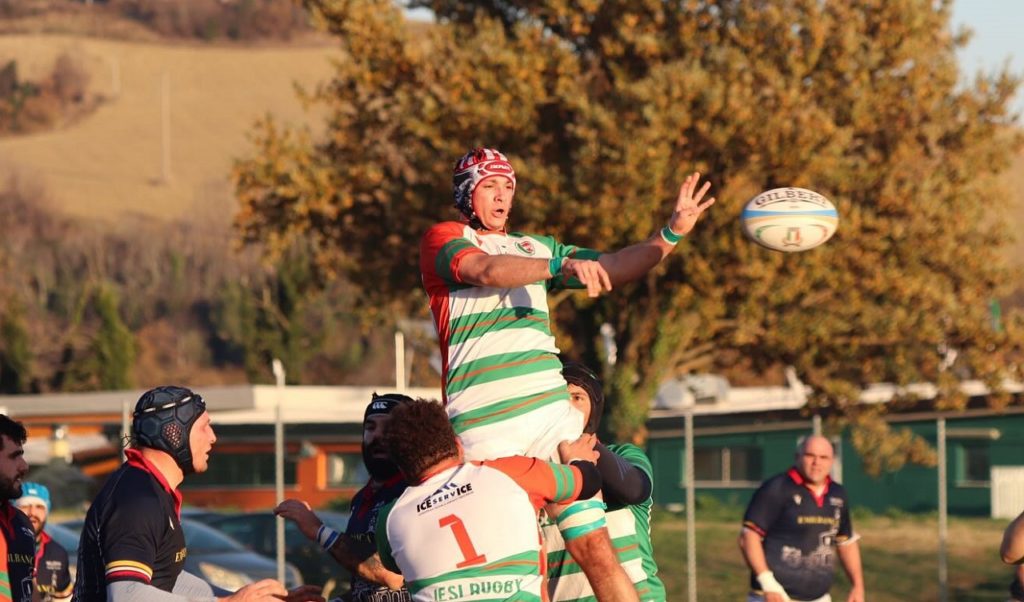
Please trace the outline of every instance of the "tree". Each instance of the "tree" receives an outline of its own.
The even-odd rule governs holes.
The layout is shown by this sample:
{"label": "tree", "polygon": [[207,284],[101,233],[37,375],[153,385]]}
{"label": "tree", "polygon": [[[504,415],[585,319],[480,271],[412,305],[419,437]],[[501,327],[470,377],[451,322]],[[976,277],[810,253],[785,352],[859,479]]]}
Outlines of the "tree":
{"label": "tree", "polygon": [[[714,0],[625,2],[514,0],[412,2],[433,9],[439,21],[431,27],[409,27],[389,0],[306,0],[305,5],[338,37],[342,54],[334,78],[309,96],[328,108],[327,132],[321,139],[266,118],[255,127],[253,153],[235,164],[239,234],[244,243],[266,242],[272,253],[301,237],[315,248],[315,269],[326,278],[342,273],[361,287],[365,308],[425,312],[416,269],[416,241],[431,223],[451,218],[450,163],[470,146],[497,146],[509,155],[519,173],[513,229],[551,234],[575,244],[610,250],[645,237],[662,225],[684,173],[695,168],[711,177],[718,202],[671,258],[646,278],[596,301],[571,293],[554,300],[560,346],[572,355],[600,362],[599,326],[613,326],[620,360],[604,375],[612,402],[610,424],[617,437],[642,439],[648,401],[666,375],[696,371],[767,371],[789,364],[816,390],[813,406],[880,434],[876,413],[856,403],[864,383],[932,381],[941,385],[940,406],[963,404],[954,382],[968,376],[994,383],[1016,374],[1015,357],[1022,333],[1019,315],[1007,313],[1002,332],[989,328],[988,301],[1005,295],[1014,277],[1001,252],[1010,234],[1004,216],[1008,197],[993,184],[1022,138],[999,135],[1014,122],[1006,106],[1019,81],[1007,72],[978,75],[970,87],[960,87],[955,51],[968,37],[950,30],[951,1]],[[786,185],[812,188],[834,200],[842,217],[838,234],[827,246],[792,256],[764,250],[744,240],[736,219],[744,202],[761,190]],[[895,463],[923,459],[921,442],[896,434],[886,452]],[[861,443],[862,453],[882,447]]]}
{"label": "tree", "polygon": [[99,320],[99,327],[92,346],[92,358],[95,363],[94,373],[98,379],[98,385],[101,390],[112,390],[127,389],[133,386],[131,374],[135,359],[136,347],[134,336],[121,319],[119,311],[119,302],[116,290],[110,284],[103,284],[97,287],[94,299],[95,307]]}
{"label": "tree", "polygon": [[24,312],[19,303],[8,299],[7,306],[0,314],[0,391],[10,394],[23,393],[29,392],[32,378],[32,354],[25,322]]}

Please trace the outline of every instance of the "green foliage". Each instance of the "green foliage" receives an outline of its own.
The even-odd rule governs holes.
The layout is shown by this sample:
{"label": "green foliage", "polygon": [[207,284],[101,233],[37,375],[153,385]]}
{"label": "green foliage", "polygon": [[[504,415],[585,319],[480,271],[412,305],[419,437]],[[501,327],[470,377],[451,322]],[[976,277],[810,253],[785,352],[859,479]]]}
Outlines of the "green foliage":
{"label": "green foliage", "polygon": [[[342,53],[334,78],[310,95],[330,112],[324,137],[282,127],[268,117],[255,127],[253,153],[235,164],[240,239],[278,253],[300,238],[314,249],[311,265],[325,279],[342,273],[357,285],[371,317],[386,315],[382,309],[425,312],[416,263],[416,241],[433,222],[455,218],[450,191],[450,165],[468,146],[496,146],[509,155],[519,175],[512,229],[549,234],[585,246],[611,251],[646,237],[663,224],[684,175],[695,168],[710,177],[718,201],[671,257],[644,279],[594,301],[578,294],[557,299],[559,344],[571,355],[600,359],[594,347],[601,323],[613,325],[620,358],[607,375],[612,430],[619,439],[642,438],[647,402],[665,376],[696,371],[765,373],[789,364],[817,391],[812,405],[857,422],[857,393],[866,382],[939,382],[943,408],[963,403],[953,385],[964,377],[993,382],[1016,374],[1014,354],[1021,340],[1021,315],[1007,312],[1002,333],[990,328],[987,303],[1006,294],[1017,278],[1004,261],[1007,197],[994,186],[1022,139],[999,134],[1011,123],[1006,104],[1019,82],[1007,72],[977,76],[972,86],[959,87],[955,51],[967,38],[950,30],[950,1],[713,0],[685,2],[436,1],[412,3],[433,8],[439,24],[413,31],[390,0],[306,0],[307,7],[338,39]],[[821,191],[835,202],[842,219],[837,237],[818,250],[794,255],[769,252],[745,240],[736,221],[744,202],[760,191],[785,184]],[[886,448],[903,460],[920,457],[918,446],[908,439]]]}
{"label": "green foliage", "polygon": [[133,387],[132,370],[136,354],[134,337],[120,317],[117,291],[110,285],[100,285],[94,296],[95,309],[99,318],[99,328],[92,349],[95,361],[99,387],[104,390],[123,390]]}
{"label": "green foliage", "polygon": [[8,394],[26,393],[30,391],[30,386],[32,378],[32,354],[23,310],[18,302],[9,302],[0,315],[0,392]]}

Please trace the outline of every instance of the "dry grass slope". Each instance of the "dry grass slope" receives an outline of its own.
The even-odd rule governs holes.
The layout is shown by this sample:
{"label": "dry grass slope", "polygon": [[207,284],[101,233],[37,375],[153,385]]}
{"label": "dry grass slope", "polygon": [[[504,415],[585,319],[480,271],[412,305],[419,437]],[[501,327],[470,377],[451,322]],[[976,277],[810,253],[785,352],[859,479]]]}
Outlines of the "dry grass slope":
{"label": "dry grass slope", "polygon": [[[318,124],[323,118],[305,113],[294,91],[293,82],[309,87],[331,76],[330,59],[338,54],[329,46],[308,47],[165,45],[53,35],[0,35],[0,60],[17,59],[22,77],[44,76],[60,53],[67,51],[81,57],[92,75],[91,91],[109,98],[92,116],[64,130],[0,140],[0,167],[43,184],[54,205],[74,215],[115,219],[128,211],[163,218],[176,218],[216,210],[220,214],[235,210],[228,180],[232,159],[248,151],[246,134],[255,119],[268,112],[288,122]],[[165,72],[170,82],[171,181],[161,185],[161,80]]]}

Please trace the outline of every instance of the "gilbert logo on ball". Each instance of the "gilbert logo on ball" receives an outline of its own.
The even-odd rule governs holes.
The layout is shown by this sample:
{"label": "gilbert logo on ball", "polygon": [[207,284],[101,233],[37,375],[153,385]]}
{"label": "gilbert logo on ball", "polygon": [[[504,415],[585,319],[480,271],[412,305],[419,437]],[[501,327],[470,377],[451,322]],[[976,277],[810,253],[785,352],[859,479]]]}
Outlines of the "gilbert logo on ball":
{"label": "gilbert logo on ball", "polygon": [[746,203],[740,218],[745,233],[756,243],[770,249],[785,252],[803,251],[817,247],[831,238],[838,226],[838,214],[834,205],[822,195],[804,188],[786,187],[762,192]]}

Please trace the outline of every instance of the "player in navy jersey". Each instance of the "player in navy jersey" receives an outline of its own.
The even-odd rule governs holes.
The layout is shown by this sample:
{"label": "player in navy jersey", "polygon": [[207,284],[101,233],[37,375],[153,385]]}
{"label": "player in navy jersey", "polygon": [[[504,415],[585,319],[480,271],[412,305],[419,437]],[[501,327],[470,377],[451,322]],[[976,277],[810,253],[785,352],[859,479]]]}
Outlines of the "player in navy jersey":
{"label": "player in navy jersey", "polygon": [[384,438],[392,410],[400,404],[412,401],[410,397],[395,393],[380,395],[374,394],[364,413],[362,452],[364,463],[370,475],[369,482],[352,498],[350,518],[344,534],[337,533],[323,524],[306,502],[299,500],[285,500],[274,512],[294,522],[306,536],[317,542],[334,558],[351,573],[351,589],[343,600],[357,602],[406,602],[411,599],[401,575],[388,570],[381,564],[375,540],[375,531],[378,514],[381,508],[397,498],[406,488],[406,483],[384,447]]}
{"label": "player in navy jersey", "polygon": [[69,566],[69,559],[67,551],[44,531],[51,505],[49,489],[40,483],[25,482],[23,486],[23,495],[12,503],[28,517],[36,536],[34,592],[33,601],[38,602],[51,602],[55,600],[65,600],[71,597],[72,584]]}
{"label": "player in navy jersey", "polygon": [[754,495],[746,510],[739,543],[744,557],[751,570],[749,602],[829,602],[837,554],[852,584],[847,602],[863,602],[865,593],[859,548],[851,523],[849,502],[844,488],[828,476],[835,458],[832,443],[822,436],[810,436],[797,449],[795,465],[787,471],[765,481]]}
{"label": "player in navy jersey", "polygon": [[33,595],[33,578],[35,559],[35,536],[28,518],[13,506],[6,502],[21,497],[23,489],[23,479],[29,468],[24,456],[23,446],[27,438],[25,426],[0,413],[0,501],[4,502],[0,506],[0,579],[0,602],[30,602]]}
{"label": "player in navy jersey", "polygon": [[133,416],[131,446],[126,451],[127,461],[110,476],[90,507],[82,530],[74,595],[75,602],[183,602],[187,600],[244,602],[265,602],[319,600],[319,588],[300,587],[288,593],[276,580],[266,579],[246,586],[234,593],[218,590],[183,569],[187,551],[180,518],[182,498],[178,488],[186,475],[207,471],[210,451],[216,439],[203,397],[183,387],[164,386],[147,391],[137,402]]}

